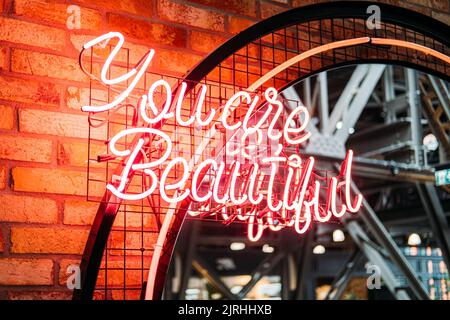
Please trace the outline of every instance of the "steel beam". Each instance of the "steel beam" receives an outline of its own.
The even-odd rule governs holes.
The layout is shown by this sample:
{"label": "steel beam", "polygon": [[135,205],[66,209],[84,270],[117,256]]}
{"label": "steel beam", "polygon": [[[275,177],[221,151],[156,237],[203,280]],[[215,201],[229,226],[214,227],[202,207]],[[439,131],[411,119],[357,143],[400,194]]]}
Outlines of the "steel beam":
{"label": "steel beam", "polygon": [[437,78],[429,74],[427,76],[435,92],[437,97],[447,116],[450,120],[450,108],[449,104],[450,100],[450,95],[446,86],[442,79],[437,79]]}
{"label": "steel beam", "polygon": [[[434,170],[430,168],[398,162],[358,157],[354,157],[353,160],[352,171],[353,175],[378,179],[411,182],[435,182]],[[302,155],[305,156],[313,156],[323,161],[328,161],[333,163],[337,162],[341,162],[345,159],[343,157],[324,155],[312,152],[309,152]]]}
{"label": "steel beam", "polygon": [[337,300],[341,297],[349,282],[354,271],[360,262],[363,255],[360,250],[356,248],[345,263],[334,279],[328,292],[324,300]]}
{"label": "steel beam", "polygon": [[408,104],[408,100],[406,95],[402,94],[393,99],[389,101],[385,102],[386,111],[388,116],[387,115],[387,119],[389,119],[388,123],[392,123],[397,121],[397,119],[396,114],[399,113],[407,108]]}
{"label": "steel beam", "polygon": [[384,111],[386,115],[385,119],[385,123],[389,124],[397,121],[397,107],[392,108],[392,102],[397,102],[396,100],[394,83],[393,70],[393,66],[386,66],[383,78],[384,102]]}
{"label": "steel beam", "polygon": [[304,104],[309,111],[311,110],[312,106],[311,84],[311,78],[309,77],[305,79],[304,78],[303,87],[303,94],[305,101],[304,99]]}
{"label": "steel beam", "polygon": [[434,181],[434,177],[426,171],[424,172],[409,171],[405,171],[399,170],[394,166],[390,168],[383,168],[371,167],[363,165],[355,164],[352,168],[352,172],[354,176],[394,181],[401,182],[409,182],[414,183],[418,181],[423,183],[428,182]]}
{"label": "steel beam", "polygon": [[353,72],[350,78],[336,103],[330,116],[329,122],[329,126],[324,133],[332,135],[336,129],[336,124],[345,116],[347,109],[355,95],[361,83],[366,76],[369,70],[369,65],[358,65]]}
{"label": "steel beam", "polygon": [[320,106],[319,110],[320,124],[320,128],[321,132],[325,132],[325,131],[328,127],[329,114],[328,93],[328,89],[327,72],[323,71],[325,72],[321,72],[318,76],[318,80],[320,85]]}
{"label": "steel beam", "polygon": [[304,239],[302,246],[300,250],[300,254],[297,270],[297,278],[296,276],[297,281],[296,290],[294,295],[294,299],[299,300],[304,300],[307,296],[307,292],[306,281],[308,274],[310,270],[309,269],[311,262],[312,244],[315,231],[314,226],[308,233]]}
{"label": "steel beam", "polygon": [[407,89],[407,96],[409,107],[409,112],[411,119],[411,137],[415,155],[415,163],[418,165],[424,165],[424,156],[422,146],[422,133],[421,114],[421,110],[418,97],[419,93],[417,79],[417,72],[414,70],[409,68],[405,70],[405,74]]}
{"label": "steel beam", "polygon": [[386,66],[386,67],[383,78],[383,86],[385,99],[385,103],[386,121],[388,123],[396,121],[396,109],[392,109],[388,107],[388,104],[396,98],[395,95],[394,81],[393,72],[393,66]]}
{"label": "steel beam", "polygon": [[[372,157],[377,154],[381,154],[407,148],[407,149],[411,149],[411,123],[409,119],[402,119],[398,121],[384,124],[379,124],[368,128],[362,129],[349,137],[347,146],[354,150],[358,150],[358,155],[362,157]],[[406,161],[410,162],[410,157],[406,157]]]}
{"label": "steel beam", "polygon": [[[367,103],[374,89],[381,77],[385,69],[386,65],[375,64],[370,65],[366,75],[357,90],[355,95],[351,102],[348,106],[347,111],[342,118],[343,124],[341,129],[337,130],[334,135],[335,137],[343,142],[345,142],[350,134],[349,129],[354,127]],[[330,126],[333,124],[330,120]]]}
{"label": "steel beam", "polygon": [[226,298],[232,300],[236,300],[239,298],[233,294],[220,278],[220,276],[197,254],[194,259],[192,264],[195,270],[201,274],[204,278],[208,280],[208,282]]}
{"label": "steel beam", "polygon": [[[368,202],[364,198],[363,200],[359,215],[361,217],[365,224],[379,244],[385,249],[394,264],[395,264],[405,277],[410,288],[418,299],[427,300],[429,299],[428,293],[412,268],[384,226],[378,218],[376,214]],[[354,193],[360,193],[360,191],[352,181],[351,186]]]}
{"label": "steel beam", "polygon": [[450,229],[445,212],[444,211],[437,194],[435,186],[431,183],[421,184],[416,182],[416,186],[418,191],[425,211],[432,229],[434,237],[442,252],[447,268],[450,268]]}
{"label": "steel beam", "polygon": [[238,298],[241,299],[245,298],[246,296],[261,278],[268,274],[280,261],[283,257],[285,253],[283,252],[277,252],[272,254],[265,259],[261,262],[253,273],[252,277],[248,283],[243,287],[237,295]]}
{"label": "steel beam", "polygon": [[[292,110],[298,106],[297,104],[298,100],[300,103],[302,100],[299,96],[294,86],[291,86],[287,88],[281,93],[286,100],[287,107],[291,110]],[[309,121],[306,129],[314,135],[314,134],[318,134],[319,132],[318,128],[310,121]]]}
{"label": "steel beam", "polygon": [[401,300],[410,300],[411,298],[405,289],[401,287],[399,282],[396,278],[386,260],[382,255],[378,249],[379,248],[374,248],[369,239],[368,235],[364,232],[362,228],[357,221],[353,220],[352,221],[345,223],[348,231],[350,235],[359,249],[363,252],[367,259],[375,265],[380,269],[380,275],[384,281],[386,286],[396,299]]}
{"label": "steel beam", "polygon": [[287,301],[290,297],[290,271],[289,260],[289,256],[288,252],[284,258],[283,257],[282,264],[282,272],[281,276],[282,284],[282,299]]}

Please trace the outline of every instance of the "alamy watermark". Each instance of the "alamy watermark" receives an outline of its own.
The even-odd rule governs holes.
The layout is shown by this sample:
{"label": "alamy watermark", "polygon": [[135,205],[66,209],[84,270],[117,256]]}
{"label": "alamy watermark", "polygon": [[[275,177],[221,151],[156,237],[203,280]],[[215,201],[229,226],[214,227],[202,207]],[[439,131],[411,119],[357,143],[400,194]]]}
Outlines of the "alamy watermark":
{"label": "alamy watermark", "polygon": [[66,21],[66,25],[68,29],[72,30],[77,29],[81,29],[81,11],[79,6],[75,5],[69,5],[66,11],[69,15]]}
{"label": "alamy watermark", "polygon": [[375,5],[371,5],[367,7],[366,13],[371,15],[367,18],[366,23],[367,28],[371,30],[376,29],[381,29],[381,10],[379,6]]}
{"label": "alamy watermark", "polygon": [[72,264],[67,267],[66,272],[69,275],[66,282],[66,285],[68,289],[72,290],[81,288],[81,273],[80,266],[76,264]]}
{"label": "alamy watermark", "polygon": [[367,279],[366,284],[368,289],[370,290],[377,289],[381,289],[381,271],[380,267],[374,264],[367,263],[365,266],[366,270],[366,273],[370,274]]}

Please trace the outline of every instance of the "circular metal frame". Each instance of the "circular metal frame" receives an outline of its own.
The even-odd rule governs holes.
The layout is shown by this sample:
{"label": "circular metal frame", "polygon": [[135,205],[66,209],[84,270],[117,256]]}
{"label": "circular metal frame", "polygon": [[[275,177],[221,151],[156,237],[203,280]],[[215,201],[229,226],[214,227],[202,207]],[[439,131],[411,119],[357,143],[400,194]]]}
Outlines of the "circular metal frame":
{"label": "circular metal frame", "polygon": [[[189,83],[196,83],[202,80],[229,57],[247,45],[277,30],[298,24],[325,19],[344,18],[365,19],[369,16],[366,12],[368,5],[375,4],[380,7],[382,14],[382,21],[413,30],[439,42],[447,48],[450,44],[448,37],[450,33],[450,27],[436,20],[424,15],[405,9],[385,4],[363,2],[345,2],[324,3],[293,9],[264,20],[250,27],[227,41],[197,64],[183,79]],[[117,213],[121,203],[110,192],[105,192],[92,225],[83,255],[81,266],[81,289],[75,290],[73,299],[92,299],[94,294],[98,274],[106,244]],[[183,222],[189,203],[182,203],[176,215],[165,240],[153,287],[152,298],[161,299],[165,278],[170,262],[172,251]],[[399,61],[387,58],[388,59],[362,59],[342,62],[320,68],[300,77],[305,78],[314,73],[335,67],[357,63],[381,63],[400,64],[438,75],[439,77],[449,80],[450,75],[437,70],[419,65],[411,61]]]}

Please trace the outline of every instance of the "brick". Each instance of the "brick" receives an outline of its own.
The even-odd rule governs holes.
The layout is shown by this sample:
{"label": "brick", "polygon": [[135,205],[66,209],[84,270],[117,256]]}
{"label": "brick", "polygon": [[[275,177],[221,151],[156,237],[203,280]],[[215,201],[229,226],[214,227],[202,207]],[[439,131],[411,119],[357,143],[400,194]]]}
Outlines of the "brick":
{"label": "brick", "polygon": [[172,72],[176,73],[183,74],[193,67],[201,60],[202,56],[187,53],[160,49],[158,55],[154,59],[154,66],[163,71],[168,72]]}
{"label": "brick", "polygon": [[93,300],[106,300],[105,293],[105,291],[103,290],[95,290],[93,294]]}
{"label": "brick", "polygon": [[[127,233],[117,231],[110,234],[110,248],[117,249],[123,249],[124,247],[128,249],[140,249],[143,247],[148,250],[150,249],[154,249],[157,240],[158,234],[156,230],[153,232],[147,232],[143,233],[140,231],[132,231],[128,230]],[[137,256],[141,254],[141,252],[136,252]],[[133,255],[133,253],[131,252],[126,254]]]}
{"label": "brick", "polygon": [[67,273],[68,267],[72,265],[78,266],[80,265],[80,261],[79,260],[71,259],[62,259],[60,263],[59,264],[59,284],[63,286],[66,286],[68,277],[74,273]]}
{"label": "brick", "polygon": [[[89,152],[88,151],[88,143],[61,143],[58,145],[57,158],[58,164],[61,165],[84,167],[88,166],[87,165]],[[91,143],[90,158],[95,159],[98,155],[107,153],[107,149],[106,145],[98,145]],[[95,167],[101,167],[104,165],[94,160],[91,159],[90,166]]]}
{"label": "brick", "polygon": [[56,223],[58,219],[58,208],[55,201],[50,199],[14,195],[10,194],[2,194],[0,197],[0,221],[36,223]]}
{"label": "brick", "polygon": [[201,4],[210,7],[214,7],[222,10],[253,17],[256,17],[256,0],[223,0],[219,1],[215,0],[190,0],[193,2]]}
{"label": "brick", "polygon": [[[147,45],[141,45],[133,43],[128,41],[124,44],[124,48],[130,49],[128,51],[129,56],[127,56],[127,51],[123,50],[119,52],[115,58],[115,61],[122,62],[127,62],[127,57],[129,60],[129,62],[135,64],[139,62],[142,58],[153,46],[150,42],[147,47]],[[80,52],[84,44],[95,38],[95,36],[90,35],[74,34],[70,34],[70,40],[76,51]],[[109,48],[102,48],[99,46],[95,46],[93,49],[93,56],[105,59],[107,58],[110,52]],[[163,39],[163,41],[167,41],[167,39]]]}
{"label": "brick", "polygon": [[22,259],[0,258],[0,285],[51,285],[53,282],[53,261],[49,259]]}
{"label": "brick", "polygon": [[61,51],[66,47],[66,43],[65,32],[61,29],[41,25],[4,17],[0,17],[0,25],[2,26],[0,29],[0,40],[46,48]]}
{"label": "brick", "polygon": [[150,45],[159,44],[180,47],[184,47],[186,42],[186,31],[173,26],[169,26],[157,23],[140,20],[124,16],[113,14],[108,15],[108,27],[122,33],[126,36],[129,37],[147,42]]}
{"label": "brick", "polygon": [[[432,0],[407,0],[408,2],[413,3],[424,6],[430,7],[430,4]],[[384,1],[382,2],[390,3],[394,5],[399,5],[393,1]]]}
{"label": "brick", "polygon": [[11,71],[21,73],[68,80],[79,81],[87,81],[88,77],[81,70],[78,60],[60,56],[42,53],[19,49],[13,49],[11,55]]}
{"label": "brick", "polygon": [[11,227],[11,253],[48,253],[71,254],[81,254],[84,249],[85,243],[87,239],[89,231],[87,230],[71,229],[61,229],[49,227],[47,228],[25,227]]}
{"label": "brick", "polygon": [[190,47],[194,50],[206,53],[210,53],[211,52],[225,42],[228,38],[214,34],[212,34],[196,31],[191,31],[189,39]]}
{"label": "brick", "polygon": [[146,0],[117,1],[105,0],[97,0],[93,2],[92,0],[78,0],[75,2],[82,4],[90,5],[90,6],[94,3],[99,8],[106,9],[109,11],[121,11],[130,13],[141,16],[147,17],[151,17],[152,13],[152,1]]}
{"label": "brick", "polygon": [[[108,102],[108,95],[107,91],[99,89],[80,88],[73,86],[67,87],[65,99],[65,104],[68,108],[73,109],[80,110],[83,106],[91,104],[95,105],[100,104],[104,104]],[[90,102],[90,97],[92,99]]]}
{"label": "brick", "polygon": [[[147,271],[150,263],[150,259],[146,258],[143,265],[141,259],[136,259],[132,257],[127,256],[126,263],[127,270],[125,274],[125,279],[127,286],[131,285],[136,286],[142,286],[142,282],[146,279],[147,275]],[[113,258],[110,258],[108,262],[107,282],[109,286],[123,286],[124,282],[124,263],[123,259],[114,260]],[[97,283],[104,285],[106,281],[105,276],[105,271],[104,269],[99,272]],[[140,269],[145,270],[143,275]]]}
{"label": "brick", "polygon": [[246,29],[255,23],[254,21],[238,17],[233,17],[232,15],[229,19],[228,31],[233,34],[236,34]]}
{"label": "brick", "polygon": [[5,249],[4,250],[5,246],[5,243],[2,230],[0,228],[0,253],[3,253]]}
{"label": "brick", "polygon": [[0,46],[0,70],[7,70],[7,62],[8,60],[7,55],[7,51],[6,47]]}
{"label": "brick", "polygon": [[261,8],[260,6],[261,14],[261,18],[264,19],[268,18],[272,16],[282,12],[288,9],[288,8],[283,7],[266,2],[261,2]]}
{"label": "brick", "polygon": [[15,191],[38,192],[74,195],[86,195],[86,187],[87,175],[85,171],[75,171],[59,169],[30,168],[22,167],[16,167],[12,169],[13,188]]}
{"label": "brick", "polygon": [[[144,227],[146,231],[147,230],[157,230],[156,216],[152,213],[150,208],[143,208],[139,206],[136,206],[128,205],[126,215],[123,211],[119,211],[114,222],[115,226],[119,227],[136,228],[140,228]],[[161,220],[165,218],[163,213],[160,217]]]}
{"label": "brick", "polygon": [[7,170],[5,166],[4,165],[0,165],[0,189],[5,189],[7,182]]}
{"label": "brick", "polygon": [[431,9],[428,7],[426,7],[421,4],[417,5],[418,4],[411,3],[404,1],[400,2],[399,1],[396,5],[407,9],[421,13],[429,16],[431,13]]}
{"label": "brick", "polygon": [[71,225],[91,225],[95,217],[97,210],[99,204],[97,203],[82,201],[66,201],[64,205],[64,224]]}
{"label": "brick", "polygon": [[[44,0],[15,0],[14,2],[13,11],[16,16],[27,17],[42,21],[60,24],[66,26],[67,21],[71,15],[67,11],[69,5],[65,3],[55,3],[54,1]],[[102,17],[98,11],[81,7],[80,7],[80,28],[83,29],[98,30],[101,26]]]}
{"label": "brick", "polygon": [[[140,300],[141,294],[140,289],[139,291],[140,287],[138,284],[134,284],[135,290],[130,290],[126,291],[122,290],[115,290],[111,292],[111,300]],[[132,279],[131,277],[137,278],[140,276],[139,271],[135,270],[131,270],[126,274],[127,280],[127,284],[133,280],[129,280],[127,279]],[[142,279],[146,280],[146,276],[145,273]]]}
{"label": "brick", "polygon": [[0,121],[0,129],[10,130],[14,128],[14,108],[9,106],[1,105],[0,106],[0,116],[1,114]]}
{"label": "brick", "polygon": [[58,85],[50,84],[40,81],[40,82],[32,80],[5,77],[0,75],[0,99],[11,100],[17,102],[37,103],[49,105],[57,105],[60,101],[60,89]]}
{"label": "brick", "polygon": [[27,161],[47,163],[51,162],[52,150],[52,141],[43,139],[27,138],[16,136],[0,136],[0,158],[12,160]]}
{"label": "brick", "polygon": [[9,292],[8,297],[9,300],[71,300],[73,292],[71,291],[38,291],[34,290],[32,291],[22,291],[18,292],[14,291]]}
{"label": "brick", "polygon": [[[72,200],[70,201],[66,201],[64,205],[64,224],[69,225],[91,225],[97,212],[99,205],[97,202],[81,201]],[[121,227],[125,226],[130,227],[139,228],[143,227],[151,229],[153,227],[157,228],[154,214],[152,214],[148,208],[144,209],[144,214],[142,218],[141,207],[137,206],[136,207],[128,205],[127,207],[126,222],[124,213],[122,211],[117,213],[114,224],[117,227]]]}
{"label": "brick", "polygon": [[[44,134],[81,138],[85,139],[88,137],[89,123],[88,125],[87,115],[83,115],[67,114],[56,112],[28,109],[23,109],[19,111],[19,131],[24,132]],[[106,136],[106,127],[102,127],[97,129],[91,130],[91,137],[97,139],[104,139]]]}
{"label": "brick", "polygon": [[450,25],[450,14],[449,14],[438,12],[433,11],[432,13],[432,17],[448,25]]}
{"label": "brick", "polygon": [[447,12],[447,14],[450,10],[450,4],[448,0],[430,0],[431,4],[431,8],[434,10],[442,12]]}
{"label": "brick", "polygon": [[225,19],[224,15],[214,12],[187,5],[176,3],[169,0],[161,0],[157,2],[158,14],[160,18],[179,23],[216,31],[224,31],[224,23]]}
{"label": "brick", "polygon": [[[321,2],[325,2],[327,0],[293,0],[292,3],[292,7],[300,7],[309,5]],[[385,0],[384,2],[386,2]]]}

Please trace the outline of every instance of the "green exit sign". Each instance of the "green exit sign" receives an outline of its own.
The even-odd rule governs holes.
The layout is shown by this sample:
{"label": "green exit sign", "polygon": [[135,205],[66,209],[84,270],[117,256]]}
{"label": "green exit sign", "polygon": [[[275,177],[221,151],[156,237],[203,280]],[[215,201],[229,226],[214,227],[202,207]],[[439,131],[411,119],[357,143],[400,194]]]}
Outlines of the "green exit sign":
{"label": "green exit sign", "polygon": [[447,185],[450,184],[450,169],[445,169],[441,170],[435,171],[435,175],[436,185],[437,186]]}

